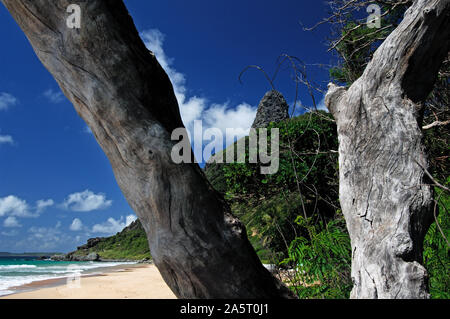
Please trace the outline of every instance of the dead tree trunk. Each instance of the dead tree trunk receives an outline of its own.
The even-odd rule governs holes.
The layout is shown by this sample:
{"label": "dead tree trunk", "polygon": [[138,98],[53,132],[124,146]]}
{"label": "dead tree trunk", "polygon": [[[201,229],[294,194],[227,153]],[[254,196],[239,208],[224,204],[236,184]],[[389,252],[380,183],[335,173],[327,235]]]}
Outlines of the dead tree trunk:
{"label": "dead tree trunk", "polygon": [[422,264],[423,240],[432,218],[433,192],[422,169],[427,167],[427,159],[422,141],[421,125],[422,103],[432,89],[440,65],[449,50],[450,26],[449,22],[450,0],[416,0],[406,13],[403,21],[379,48],[363,74],[348,90],[330,84],[325,103],[336,120],[339,139],[340,201],[352,242],[352,276],[354,284],[351,298],[427,298],[427,273]]}
{"label": "dead tree trunk", "polygon": [[[289,298],[294,297],[290,290],[277,280],[263,267],[248,240],[244,226],[232,215],[223,200],[210,186],[197,164],[174,164],[170,156],[173,144],[171,137],[172,130],[183,126],[170,80],[152,53],[148,51],[140,38],[131,18],[121,0],[1,0],[26,35],[40,60],[54,77],[81,117],[86,121],[111,163],[118,183],[129,203],[139,217],[146,232],[154,261],[164,279],[178,298]],[[66,11],[70,4],[78,4],[81,8],[81,29],[69,29],[66,22],[69,15]]]}

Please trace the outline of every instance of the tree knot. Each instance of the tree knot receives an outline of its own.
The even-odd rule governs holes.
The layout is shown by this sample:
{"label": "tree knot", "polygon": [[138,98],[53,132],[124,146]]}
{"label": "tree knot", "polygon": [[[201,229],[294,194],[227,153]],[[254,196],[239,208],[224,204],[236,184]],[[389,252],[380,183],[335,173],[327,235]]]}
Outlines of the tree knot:
{"label": "tree knot", "polygon": [[395,236],[392,241],[391,244],[392,249],[395,256],[401,258],[406,261],[410,259],[411,255],[413,252],[413,243],[410,237],[407,233],[402,233],[395,235]]}
{"label": "tree knot", "polygon": [[425,19],[426,22],[428,20],[435,17],[436,15],[436,9],[434,8],[426,7],[423,11],[423,15]]}

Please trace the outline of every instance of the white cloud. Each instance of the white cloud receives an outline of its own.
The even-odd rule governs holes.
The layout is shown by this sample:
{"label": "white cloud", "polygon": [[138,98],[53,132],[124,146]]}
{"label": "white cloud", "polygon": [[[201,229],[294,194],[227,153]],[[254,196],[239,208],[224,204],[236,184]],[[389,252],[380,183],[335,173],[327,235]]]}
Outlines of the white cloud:
{"label": "white cloud", "polygon": [[3,231],[3,232],[0,233],[4,236],[11,237],[18,235],[20,233],[16,230],[12,230],[8,232]]}
{"label": "white cloud", "polygon": [[36,203],[36,209],[37,213],[40,213],[44,211],[45,209],[54,205],[54,201],[51,199],[47,200],[38,200]]}
{"label": "white cloud", "polygon": [[[11,106],[17,104],[17,100],[15,97],[8,93],[4,92],[0,93],[0,111],[2,110],[6,110]],[[0,145],[3,144],[9,144],[13,145],[14,143],[13,137],[9,135],[0,135]]]}
{"label": "white cloud", "polygon": [[12,136],[8,135],[0,135],[0,144],[12,144],[10,145],[14,144],[14,140],[13,140]]}
{"label": "white cloud", "polygon": [[325,95],[324,95],[321,100],[317,105],[317,110],[321,110],[324,111],[329,112],[328,108],[325,105]]}
{"label": "white cloud", "polygon": [[129,226],[130,224],[136,220],[137,220],[137,217],[134,215],[129,215],[127,216],[126,217],[126,226]]}
{"label": "white cloud", "polygon": [[[225,137],[225,128],[239,129],[240,133],[238,138],[247,135],[256,115],[257,108],[253,107],[246,103],[242,103],[234,107],[226,103],[219,104],[209,103],[205,97],[191,96],[190,98],[187,94],[186,79],[185,75],[177,71],[173,66],[173,59],[166,56],[163,46],[165,37],[157,28],[141,32],[141,36],[147,48],[153,52],[168,75],[172,82],[179,105],[182,119],[191,136],[194,136],[193,131],[193,125],[195,120],[202,120],[203,130],[210,128],[219,128]],[[197,159],[201,159],[201,154],[195,154]]]}
{"label": "white cloud", "polygon": [[29,228],[28,232],[31,233],[33,238],[40,239],[44,238],[48,239],[52,238],[57,240],[58,242],[59,238],[54,238],[58,235],[62,234],[61,229],[60,231],[61,223],[59,220],[54,227],[40,227],[34,226],[30,228]]}
{"label": "white cloud", "polygon": [[29,235],[21,240],[14,243],[17,249],[25,249],[28,251],[50,251],[62,246],[62,244],[75,243],[74,238],[69,236],[69,235],[61,230],[61,223],[59,220],[54,227],[39,227],[35,226],[31,227],[28,231]]}
{"label": "white cloud", "polygon": [[1,93],[0,94],[0,110],[5,110],[9,108],[9,107],[17,104],[17,98],[8,93],[3,92]]}
{"label": "white cloud", "polygon": [[70,230],[75,231],[79,231],[83,229],[83,225],[81,220],[77,218],[75,218],[70,226]]}
{"label": "white cloud", "polygon": [[44,238],[46,234],[49,234],[50,236],[50,228],[43,227],[39,227],[33,226],[27,231],[31,233],[32,233],[34,238],[40,239]]}
{"label": "white cloud", "polygon": [[17,217],[12,216],[8,216],[4,221],[3,226],[9,228],[21,227],[21,226],[16,218]]}
{"label": "white cloud", "polygon": [[53,89],[49,89],[42,94],[52,103],[56,104],[61,102],[64,101],[64,96],[62,92],[60,91],[54,91]]}
{"label": "white cloud", "polygon": [[[315,110],[313,105],[312,104],[308,105],[304,105],[299,99],[295,107],[295,111],[292,116],[298,116],[306,113]],[[316,106],[317,110],[320,110],[328,112],[328,110],[326,106],[325,105],[325,95],[323,95],[319,102],[316,102]],[[293,101],[288,105],[292,105],[292,106],[289,111],[290,115],[291,114],[294,103],[294,101]]]}
{"label": "white cloud", "polygon": [[51,252],[60,251],[60,252],[72,250],[75,246],[81,244],[80,240],[82,236],[77,240],[75,240],[75,236],[71,236],[71,233],[62,228],[61,222],[59,221],[53,226],[34,226],[28,229],[27,234],[20,233],[15,229],[11,229],[11,231],[7,231],[1,232],[1,235],[9,237],[20,235],[20,237],[12,238],[10,240],[6,239],[2,239],[3,247],[9,247],[10,250]]}
{"label": "white cloud", "polygon": [[0,199],[0,217],[7,215],[19,217],[37,217],[30,212],[29,207],[26,201],[12,195],[5,197]]}
{"label": "white cloud", "polygon": [[255,111],[250,105],[246,103],[242,103],[235,108],[227,108],[226,105],[212,105],[209,109],[204,112],[204,120],[208,127],[212,127],[219,128],[222,132],[226,132],[226,128],[234,128],[239,129],[239,134],[238,139],[244,136],[249,134],[249,130],[255,118]]}
{"label": "white cloud", "polygon": [[[297,101],[295,104],[293,100],[290,104],[289,102],[289,115],[293,114],[291,115],[294,117],[301,115],[308,111],[308,109],[306,109],[301,100],[297,100]],[[295,105],[295,110],[294,108]]]}
{"label": "white cloud", "polygon": [[86,212],[108,208],[112,205],[112,200],[107,200],[105,195],[100,193],[95,195],[92,191],[86,190],[82,192],[71,194],[68,197],[63,203],[63,207],[70,210],[78,212]]}
{"label": "white cloud", "polygon": [[[0,217],[6,216],[15,217],[27,218],[28,217],[37,217],[48,207],[52,206],[54,203],[52,199],[46,200],[37,200],[35,208],[31,208],[27,201],[19,198],[13,195],[9,195],[0,199]],[[10,218],[7,222],[13,222],[14,219]]]}
{"label": "white cloud", "polygon": [[130,225],[133,221],[137,219],[138,218],[134,215],[127,215],[124,221],[124,219],[122,215],[119,220],[115,220],[114,218],[110,217],[106,222],[99,224],[94,225],[91,231],[95,233],[114,234],[121,231],[126,227]]}

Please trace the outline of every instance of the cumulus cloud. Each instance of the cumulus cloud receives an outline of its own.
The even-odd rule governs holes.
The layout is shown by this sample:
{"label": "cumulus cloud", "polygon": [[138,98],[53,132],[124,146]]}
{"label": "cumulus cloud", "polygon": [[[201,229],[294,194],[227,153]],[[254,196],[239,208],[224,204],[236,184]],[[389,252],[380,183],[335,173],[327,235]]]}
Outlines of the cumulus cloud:
{"label": "cumulus cloud", "polygon": [[86,190],[84,192],[74,193],[69,195],[67,199],[62,204],[64,208],[74,211],[79,212],[87,212],[91,211],[104,209],[110,207],[112,204],[112,200],[107,200],[105,195],[100,193],[95,195],[92,191]]}
{"label": "cumulus cloud", "polygon": [[64,101],[64,96],[62,92],[60,91],[54,91],[53,89],[49,89],[42,94],[52,103],[57,104],[63,101]]}
{"label": "cumulus cloud", "polygon": [[136,220],[137,220],[137,217],[134,215],[129,215],[127,216],[126,217],[126,227],[130,225],[130,224]]}
{"label": "cumulus cloud", "polygon": [[12,228],[21,227],[22,225],[21,226],[15,216],[8,216],[4,221],[3,226],[7,228]]}
{"label": "cumulus cloud", "polygon": [[46,208],[51,206],[55,203],[51,199],[47,200],[38,200],[35,207],[30,207],[26,200],[24,200],[13,195],[10,195],[6,197],[0,198],[0,217],[5,216],[10,216],[24,218],[34,217],[38,217]]}
{"label": "cumulus cloud", "polygon": [[[152,51],[168,75],[172,82],[179,105],[182,119],[185,126],[188,130],[191,137],[194,136],[194,121],[202,120],[203,131],[209,128],[219,128],[222,132],[223,136],[226,136],[226,128],[237,129],[237,139],[247,135],[256,115],[256,108],[244,102],[236,106],[229,105],[229,103],[210,103],[205,97],[189,96],[186,84],[186,79],[185,75],[177,71],[173,66],[173,59],[169,58],[166,54],[163,47],[165,36],[158,29],[151,29],[141,33],[141,37],[148,49]],[[197,160],[203,157],[198,151],[194,150]]]}
{"label": "cumulus cloud", "polygon": [[26,201],[12,195],[5,197],[0,199],[0,217],[7,215],[11,216],[22,217],[32,217],[37,216],[30,212],[30,208]]}
{"label": "cumulus cloud", "polygon": [[124,219],[123,215],[117,220],[111,217],[105,222],[103,223],[94,225],[92,229],[92,232],[97,233],[110,234],[114,234],[121,231],[126,227],[130,225],[130,224],[138,218],[134,215],[129,215]]}
{"label": "cumulus cloud", "polygon": [[249,130],[255,118],[256,114],[254,108],[250,105],[246,103],[243,103],[234,108],[227,108],[227,105],[213,105],[208,109],[204,113],[203,117],[208,127],[212,127],[219,128],[225,134],[227,128],[235,128],[239,138],[240,138],[249,134]]}
{"label": "cumulus cloud", "polygon": [[13,140],[12,136],[8,135],[0,135],[0,144],[12,144],[10,145],[14,144],[14,140]]}
{"label": "cumulus cloud", "polygon": [[0,95],[0,110],[5,110],[9,108],[9,107],[17,104],[18,100],[14,96],[10,94],[5,92],[1,92]]}
{"label": "cumulus cloud", "polygon": [[69,230],[75,231],[79,231],[83,229],[83,224],[81,220],[77,218],[75,218],[69,228],[71,229]]}
{"label": "cumulus cloud", "polygon": [[38,200],[36,203],[36,209],[37,213],[41,213],[42,212],[49,207],[53,206],[54,205],[54,201],[51,199],[47,199],[49,200]]}

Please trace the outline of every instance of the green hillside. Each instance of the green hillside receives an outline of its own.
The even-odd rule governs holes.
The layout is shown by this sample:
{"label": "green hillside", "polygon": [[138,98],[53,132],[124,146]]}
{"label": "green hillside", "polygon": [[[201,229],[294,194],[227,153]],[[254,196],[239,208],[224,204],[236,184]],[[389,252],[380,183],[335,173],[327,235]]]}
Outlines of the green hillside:
{"label": "green hillside", "polygon": [[92,253],[97,253],[101,260],[137,260],[150,259],[151,257],[145,232],[139,220],[136,220],[120,232],[113,236],[104,238],[90,238],[86,244],[77,248],[77,250],[66,255],[67,259],[80,259]]}

